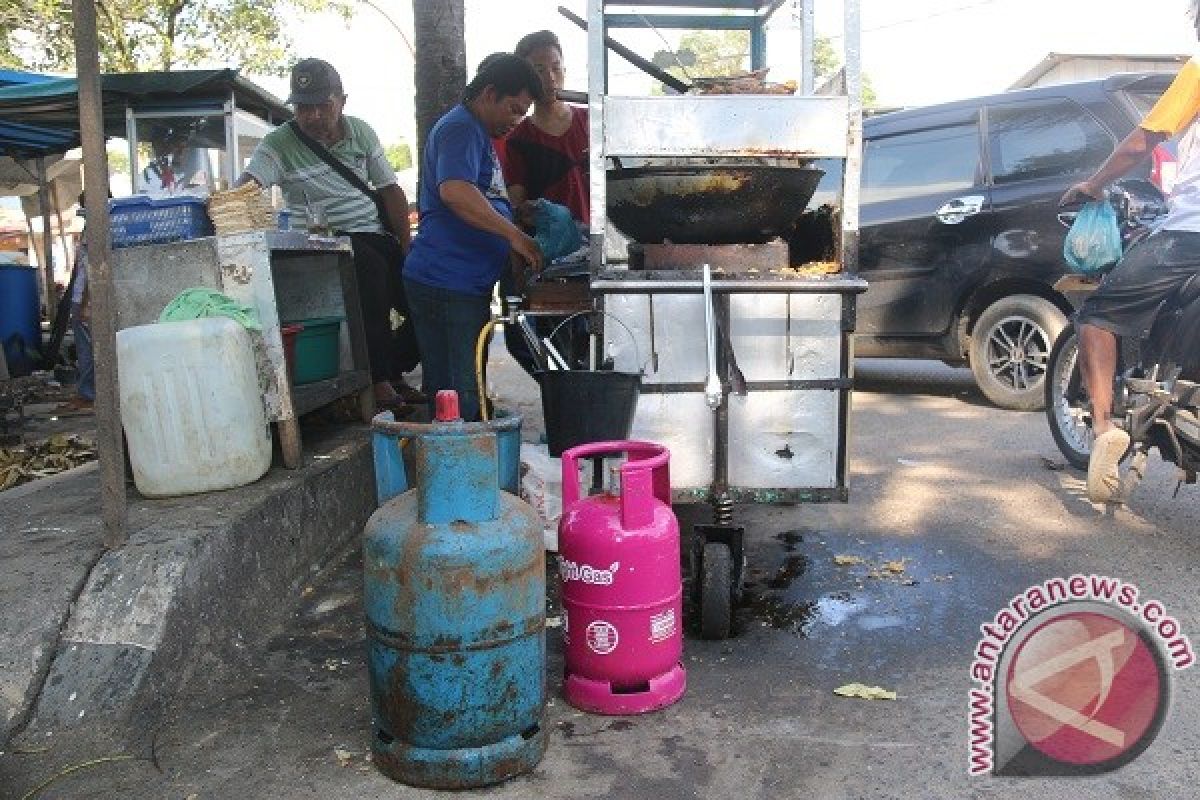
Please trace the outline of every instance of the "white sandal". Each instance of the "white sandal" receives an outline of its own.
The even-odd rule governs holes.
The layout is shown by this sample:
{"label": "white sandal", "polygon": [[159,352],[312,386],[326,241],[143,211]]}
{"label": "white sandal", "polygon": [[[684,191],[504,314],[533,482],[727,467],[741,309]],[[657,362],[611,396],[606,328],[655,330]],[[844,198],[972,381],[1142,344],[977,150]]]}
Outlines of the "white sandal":
{"label": "white sandal", "polygon": [[1130,446],[1130,436],[1125,430],[1114,428],[1097,437],[1094,442],[1089,460],[1087,482],[1087,493],[1090,500],[1096,503],[1117,503],[1122,501],[1119,497],[1120,483],[1119,463]]}

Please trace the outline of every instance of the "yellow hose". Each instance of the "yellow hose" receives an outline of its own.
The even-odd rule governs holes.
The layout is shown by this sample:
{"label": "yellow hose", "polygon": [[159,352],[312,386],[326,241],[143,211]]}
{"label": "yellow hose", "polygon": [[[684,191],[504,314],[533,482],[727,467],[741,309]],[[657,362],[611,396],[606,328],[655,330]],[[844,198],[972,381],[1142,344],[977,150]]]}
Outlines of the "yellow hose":
{"label": "yellow hose", "polygon": [[495,326],[504,320],[498,319],[490,319],[481,329],[476,341],[476,375],[477,389],[479,396],[481,418],[484,422],[489,420],[488,402],[485,391],[483,372],[485,360],[485,347],[488,337]]}

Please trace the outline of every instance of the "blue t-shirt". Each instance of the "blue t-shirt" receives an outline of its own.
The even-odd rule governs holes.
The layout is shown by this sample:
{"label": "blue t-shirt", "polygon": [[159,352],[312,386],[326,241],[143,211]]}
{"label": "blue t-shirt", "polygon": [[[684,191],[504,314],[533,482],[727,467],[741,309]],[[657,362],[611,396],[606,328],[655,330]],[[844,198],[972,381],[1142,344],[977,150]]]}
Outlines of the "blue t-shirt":
{"label": "blue t-shirt", "polygon": [[476,295],[488,295],[508,262],[510,246],[504,237],[470,226],[445,205],[439,194],[441,184],[449,180],[463,180],[475,185],[498,213],[511,221],[513,212],[507,196],[500,164],[488,133],[464,105],[460,104],[442,117],[430,131],[422,161],[419,202],[420,224],[405,263],[404,274],[406,279],[431,286]]}

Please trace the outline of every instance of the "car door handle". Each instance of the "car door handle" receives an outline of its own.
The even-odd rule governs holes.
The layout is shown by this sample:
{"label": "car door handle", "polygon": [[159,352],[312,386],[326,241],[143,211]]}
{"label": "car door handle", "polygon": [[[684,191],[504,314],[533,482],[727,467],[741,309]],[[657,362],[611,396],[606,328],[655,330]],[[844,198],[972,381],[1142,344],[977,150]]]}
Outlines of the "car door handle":
{"label": "car door handle", "polygon": [[971,195],[952,199],[937,210],[935,216],[941,222],[948,225],[959,224],[968,217],[980,213],[983,208],[985,197],[980,195]]}

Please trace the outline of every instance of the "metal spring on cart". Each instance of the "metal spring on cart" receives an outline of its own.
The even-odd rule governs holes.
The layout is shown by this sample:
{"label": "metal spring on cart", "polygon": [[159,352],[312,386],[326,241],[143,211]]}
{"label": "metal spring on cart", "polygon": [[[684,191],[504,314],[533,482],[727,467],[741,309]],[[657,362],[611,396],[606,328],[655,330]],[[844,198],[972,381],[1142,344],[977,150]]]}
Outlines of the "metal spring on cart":
{"label": "metal spring on cart", "polygon": [[731,496],[725,492],[713,499],[714,519],[714,523],[718,525],[733,525],[733,520],[734,504]]}

